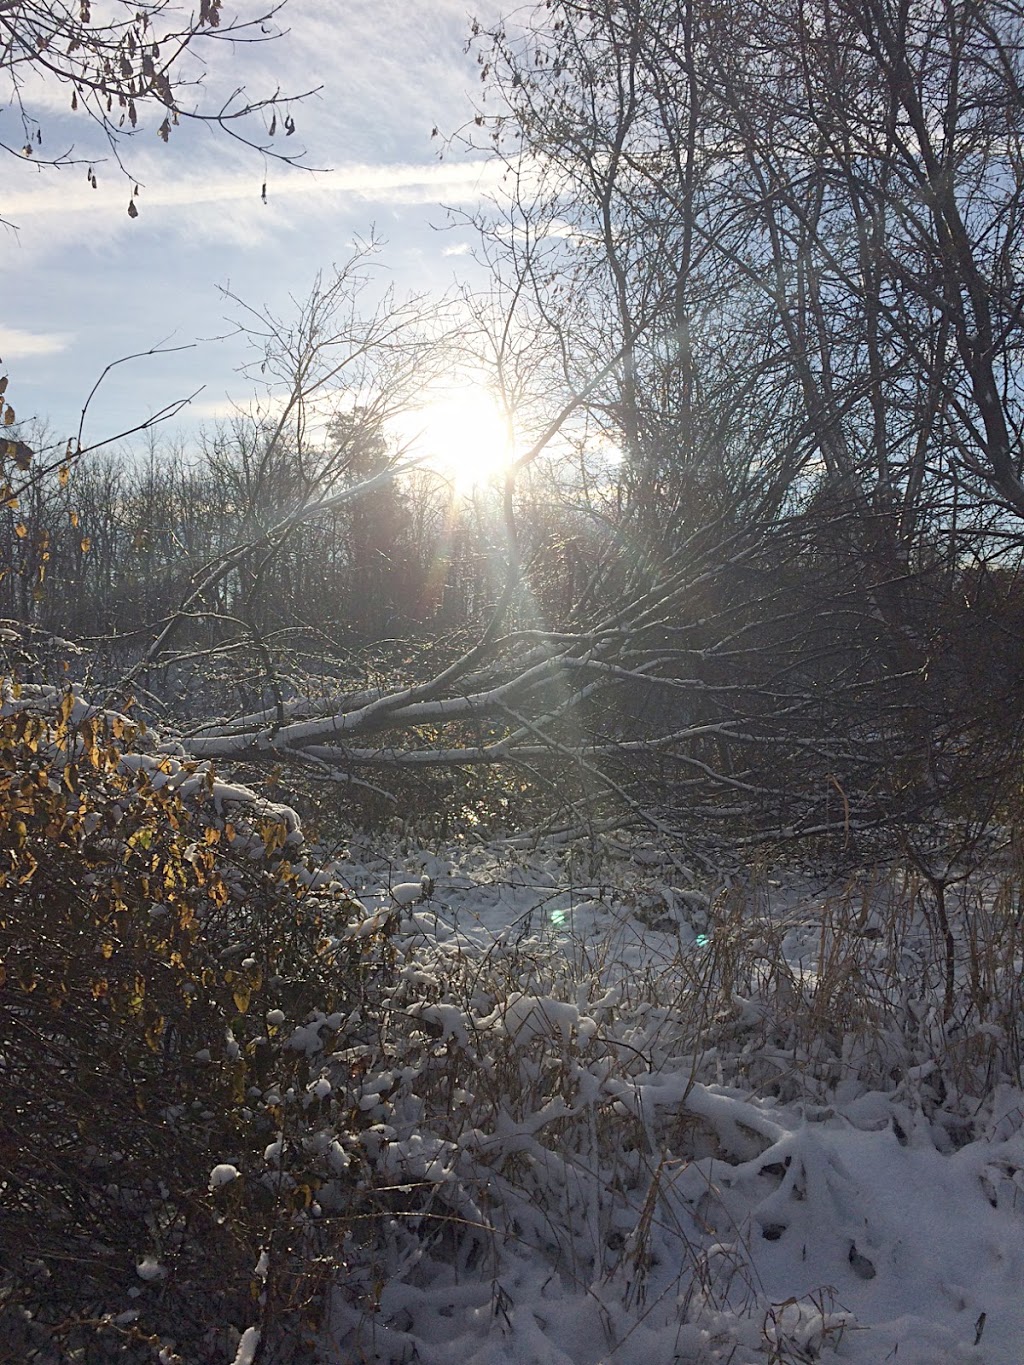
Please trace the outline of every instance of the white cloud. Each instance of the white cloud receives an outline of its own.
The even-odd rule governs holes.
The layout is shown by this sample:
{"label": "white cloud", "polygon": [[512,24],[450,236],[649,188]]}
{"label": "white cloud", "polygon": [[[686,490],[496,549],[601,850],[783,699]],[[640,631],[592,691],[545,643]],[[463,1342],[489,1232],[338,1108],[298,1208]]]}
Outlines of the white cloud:
{"label": "white cloud", "polygon": [[[251,415],[245,404],[241,404],[227,396],[219,399],[209,397],[194,399],[187,407],[185,415],[199,421],[229,422],[236,418]],[[254,407],[254,402],[248,405],[249,410]]]}
{"label": "white cloud", "polygon": [[[353,164],[320,175],[301,172],[277,173],[269,189],[271,206],[299,199],[321,199],[325,201],[352,195],[370,203],[397,204],[474,202],[499,187],[503,167],[491,158],[460,161],[381,165]],[[138,201],[143,214],[151,208],[220,205],[241,201],[251,205],[257,194],[252,167],[205,176],[167,178],[154,176],[152,184],[142,189]],[[91,211],[110,216],[109,198],[90,188],[84,177],[54,176],[35,185],[4,194],[3,214],[19,226],[36,214],[58,219],[58,223]]]}
{"label": "white cloud", "polygon": [[21,359],[31,356],[48,356],[58,354],[68,349],[73,338],[70,334],[57,332],[33,332],[21,329],[0,326],[0,355],[6,359],[14,358]]}

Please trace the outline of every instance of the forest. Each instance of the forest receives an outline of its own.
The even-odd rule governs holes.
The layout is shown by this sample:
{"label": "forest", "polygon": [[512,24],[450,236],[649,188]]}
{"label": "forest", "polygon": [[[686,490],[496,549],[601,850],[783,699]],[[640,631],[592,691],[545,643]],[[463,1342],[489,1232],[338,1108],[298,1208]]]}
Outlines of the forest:
{"label": "forest", "polygon": [[[233,296],[261,403],[199,430],[161,420],[96,440],[20,420],[15,366],[0,391],[0,1360],[436,1365],[631,1365],[833,1361],[1012,1365],[1021,1358],[1024,1164],[1024,559],[1024,7],[1015,0],[549,0],[466,34],[488,101],[463,137],[504,168],[501,194],[467,213],[483,275],[442,297],[401,295],[386,280],[387,245],[368,234],[286,314]],[[220,6],[133,5],[109,16],[20,0],[0,7],[0,126],[42,75],[76,93],[115,145],[125,118],[189,119],[173,55],[227,25]],[[420,455],[409,436],[450,374],[467,373],[492,397],[509,439],[505,457],[479,477]],[[233,119],[293,117],[279,96],[193,115],[268,155]]]}

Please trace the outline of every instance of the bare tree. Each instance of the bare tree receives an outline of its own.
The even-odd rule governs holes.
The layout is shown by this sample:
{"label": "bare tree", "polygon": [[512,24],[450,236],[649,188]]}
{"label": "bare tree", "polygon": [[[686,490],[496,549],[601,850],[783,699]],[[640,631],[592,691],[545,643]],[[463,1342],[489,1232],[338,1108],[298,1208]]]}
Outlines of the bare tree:
{"label": "bare tree", "polygon": [[[210,441],[205,457],[216,483],[228,493],[223,506],[228,520],[214,554],[189,565],[190,583],[181,600],[167,611],[132,675],[158,664],[166,668],[195,653],[197,626],[216,622],[216,650],[231,655],[253,649],[258,660],[256,689],[270,688],[279,712],[284,702],[278,671],[279,646],[303,630],[302,584],[322,595],[323,583],[312,570],[309,538],[318,539],[317,527],[391,487],[404,468],[416,467],[397,440],[384,437],[389,424],[433,378],[441,356],[444,331],[443,307],[419,299],[397,300],[389,287],[380,287],[372,265],[378,246],[373,241],[357,248],[347,262],[318,277],[309,296],[288,319],[228,296],[254,356],[244,373],[254,388],[252,403],[240,409],[230,429]],[[202,652],[205,658],[210,639],[204,629]]]}
{"label": "bare tree", "polygon": [[[442,638],[410,621],[400,649],[363,677],[328,650],[319,684],[283,667],[256,599],[319,518],[341,515],[403,474],[399,460],[359,470],[356,455],[386,431],[386,415],[422,375],[425,341],[387,308],[358,325],[334,321],[350,285],[322,285],[295,323],[249,316],[261,343],[258,365],[279,382],[249,461],[257,483],[287,465],[289,493],[264,521],[240,519],[236,543],[196,569],[189,592],[156,632],[143,663],[174,665],[190,653],[189,629],[221,612],[222,647],[257,651],[259,684],[233,714],[203,717],[187,741],[203,757],[292,760],[340,782],[362,773],[500,767],[554,793],[551,822],[697,829],[722,843],[831,834],[844,842],[895,817],[920,820],[965,791],[988,811],[1020,747],[1002,681],[1019,666],[1019,638],[997,644],[1014,611],[992,564],[1019,560],[1018,207],[1017,13],[906,6],[895,48],[879,38],[892,16],[828,0],[770,13],[752,0],[734,12],[727,32],[719,10],[667,3],[552,4],[518,38],[509,25],[492,35],[484,60],[505,104],[491,131],[507,161],[509,194],[484,228],[483,251],[495,268],[494,296],[474,309],[473,341],[519,426],[519,447],[500,500],[480,513],[464,561],[486,554],[465,621],[446,614]],[[1000,655],[1003,671],[991,685],[963,687],[957,667],[967,638]],[[345,441],[324,441],[332,403],[346,415]]]}
{"label": "bare tree", "polygon": [[657,464],[659,443],[668,446],[677,474],[718,425],[702,398],[743,408],[762,488],[772,465],[771,489],[811,491],[823,481],[861,489],[883,513],[900,506],[905,530],[913,527],[913,500],[959,480],[963,488],[1021,513],[1019,395],[1016,381],[1021,296],[1015,268],[1021,228],[1021,9],[1013,3],[990,8],[817,1],[812,5],[733,7],[726,32],[720,12],[692,0],[684,4],[555,4],[517,36],[509,25],[494,33],[481,57],[507,106],[494,131],[514,165],[531,156],[530,201],[520,201],[536,238],[561,227],[551,264],[595,294],[626,353],[618,399],[620,436],[634,469]]}

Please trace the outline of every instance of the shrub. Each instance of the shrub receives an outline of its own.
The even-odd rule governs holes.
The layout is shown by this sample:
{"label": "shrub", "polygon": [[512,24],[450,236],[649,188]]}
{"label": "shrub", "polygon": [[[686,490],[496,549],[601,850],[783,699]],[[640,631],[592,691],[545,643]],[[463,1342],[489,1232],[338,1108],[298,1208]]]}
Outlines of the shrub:
{"label": "shrub", "polygon": [[344,1217],[322,1220],[319,1197],[328,1185],[336,1214],[352,1206],[360,1180],[359,1113],[312,1071],[312,1056],[360,1037],[367,1000],[386,969],[387,924],[349,927],[354,905],[341,889],[303,863],[292,813],[218,781],[211,771],[184,763],[122,717],[98,714],[73,697],[38,691],[32,699],[10,693],[0,713],[0,1341],[16,1344],[23,1358],[72,1359],[229,1358],[239,1329],[260,1331],[263,1360],[300,1358],[316,1329],[325,1251],[344,1233]]}

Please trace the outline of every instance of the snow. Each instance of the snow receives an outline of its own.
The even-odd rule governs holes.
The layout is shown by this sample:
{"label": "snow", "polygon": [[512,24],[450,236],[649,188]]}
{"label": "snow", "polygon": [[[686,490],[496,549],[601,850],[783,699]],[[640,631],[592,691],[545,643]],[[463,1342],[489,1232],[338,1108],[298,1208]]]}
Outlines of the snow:
{"label": "snow", "polygon": [[136,1274],[145,1281],[150,1282],[159,1280],[165,1277],[167,1273],[166,1269],[161,1266],[156,1256],[146,1255],[136,1266]]}
{"label": "snow", "polygon": [[208,1187],[211,1192],[238,1178],[240,1173],[236,1167],[229,1163],[220,1163],[211,1170],[208,1182]]}
{"label": "snow", "polygon": [[392,885],[389,889],[390,898],[399,906],[405,907],[425,899],[430,895],[432,883],[429,876],[425,875],[418,881],[410,881],[402,882]]}
{"label": "snow", "polygon": [[[386,932],[395,957],[389,999],[407,1054],[351,1045],[346,1014],[314,1011],[297,1021],[270,1009],[265,1023],[307,1069],[284,1099],[360,1117],[355,1129],[316,1132],[340,1190],[369,1167],[388,1200],[375,1262],[362,1283],[354,1251],[327,1306],[325,1364],[449,1365],[791,1365],[811,1361],[876,1365],[1020,1365],[1024,1340],[1024,1109],[1012,1006],[1021,999],[1019,949],[1000,959],[999,927],[980,898],[957,924],[960,953],[952,1003],[933,927],[916,897],[872,869],[843,888],[799,873],[694,875],[683,860],[648,846],[616,866],[575,856],[465,848],[418,851],[406,845],[399,861],[358,856],[295,871],[308,888],[346,891],[339,940],[361,949]],[[256,857],[264,847],[255,824],[276,819],[290,847],[302,843],[297,815],[243,787],[212,781],[214,812],[239,821],[236,846]],[[123,763],[188,798],[206,790],[210,776],[153,738],[153,753],[125,755]],[[169,1271],[152,1252],[136,1261],[128,1297],[142,1303]],[[282,1131],[263,1153],[278,1188],[287,1189],[290,1144]],[[39,687],[0,703],[1,711],[51,703],[57,694]],[[233,1365],[255,1365],[261,1330],[242,1331]],[[227,1160],[208,1172],[211,1194],[241,1175]],[[971,973],[987,973],[984,990],[960,991]],[[263,1249],[252,1273],[265,1283],[271,1262]],[[97,713],[76,697],[73,726]],[[242,1049],[229,1031],[224,1056],[238,1060]]]}
{"label": "snow", "polygon": [[[447,1103],[467,1117],[454,1142],[402,1116],[400,1062],[363,1080],[359,1104],[374,1117],[362,1144],[393,1189],[434,1187],[432,1211],[491,1226],[493,1233],[462,1253],[423,1235],[412,1217],[404,1242],[397,1228],[378,1312],[363,1312],[349,1284],[335,1293],[330,1321],[331,1359],[474,1365],[750,1365],[831,1360],[859,1365],[1020,1365],[1024,1322],[1024,1093],[1008,1082],[964,1103],[935,1098],[929,1088],[942,1071],[942,1030],[922,1004],[910,1005],[910,1024],[837,1039],[834,1077],[825,1089],[812,1059],[778,1031],[781,1015],[809,1010],[831,967],[821,956],[832,889],[802,878],[750,891],[727,884],[698,890],[632,864],[603,883],[577,881],[541,856],[511,866],[483,853],[406,857],[407,886],[429,864],[435,887],[428,906],[411,901],[401,929],[410,995],[421,982],[423,997],[407,1009],[439,1050],[468,1057]],[[683,1019],[725,906],[747,901],[736,939],[750,970],[728,1016],[709,1020],[705,1051],[685,1050]],[[537,974],[495,999],[430,999],[446,963],[473,960],[480,975],[504,955]],[[589,1165],[571,1124],[619,1125],[622,1162],[603,1171]],[[353,864],[337,873],[372,912],[394,886],[393,869]],[[865,908],[846,973],[884,949],[875,926],[886,922],[885,906]],[[562,1094],[532,1094],[543,1056],[566,1067]],[[907,971],[922,969],[924,930],[908,921],[902,959]],[[520,1075],[501,1071],[507,1093],[480,1096],[489,1076],[518,1059]],[[961,1046],[997,1041],[998,1027],[978,1020]],[[609,1038],[637,1053],[627,1069],[609,1064]],[[791,969],[783,981],[772,975],[777,944]],[[871,1007],[885,1018],[880,985]],[[470,1057],[491,1058],[474,1073]]]}
{"label": "snow", "polygon": [[260,1340],[261,1334],[257,1327],[249,1327],[242,1333],[232,1365],[253,1365]]}

